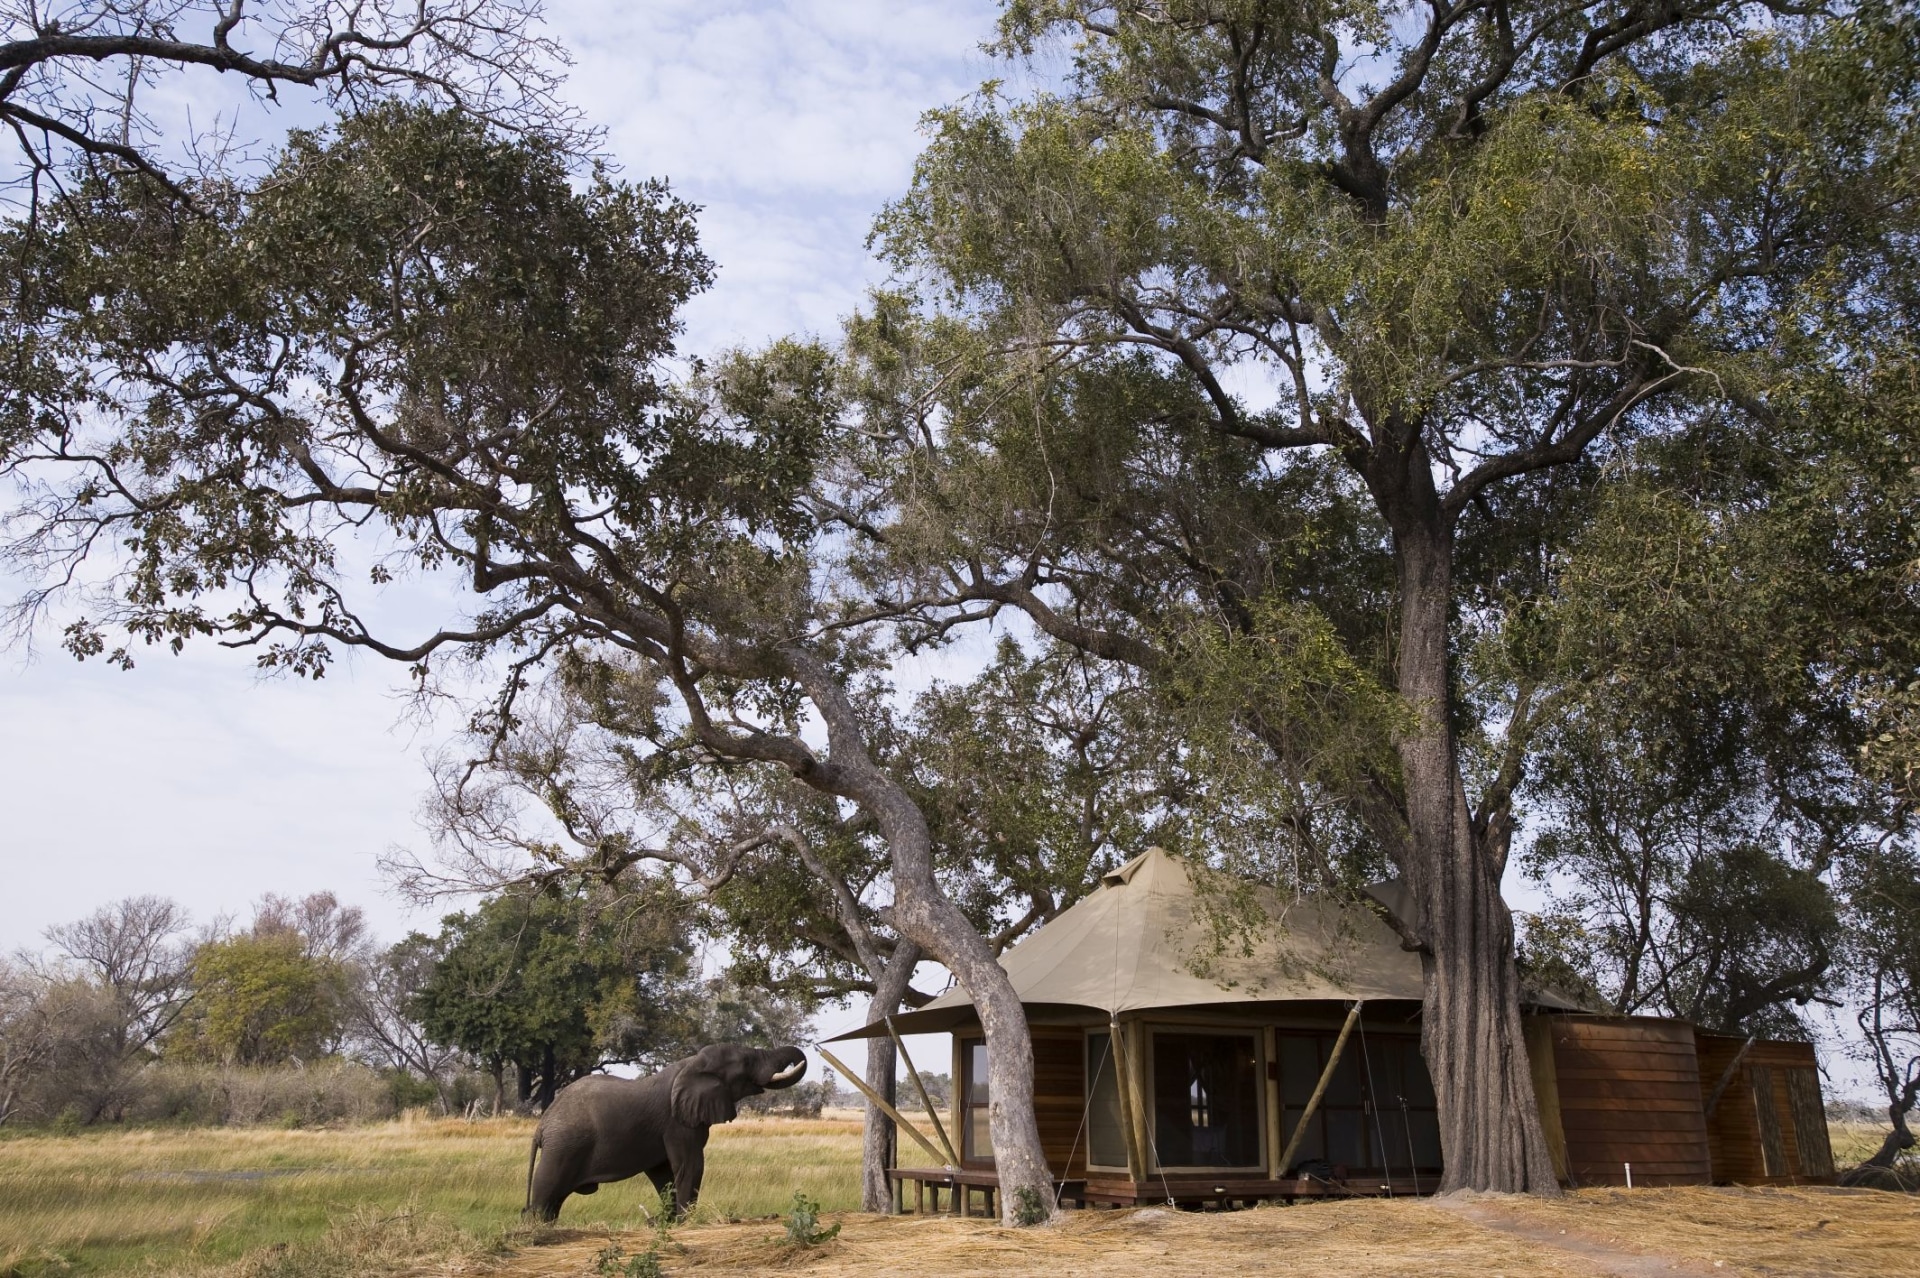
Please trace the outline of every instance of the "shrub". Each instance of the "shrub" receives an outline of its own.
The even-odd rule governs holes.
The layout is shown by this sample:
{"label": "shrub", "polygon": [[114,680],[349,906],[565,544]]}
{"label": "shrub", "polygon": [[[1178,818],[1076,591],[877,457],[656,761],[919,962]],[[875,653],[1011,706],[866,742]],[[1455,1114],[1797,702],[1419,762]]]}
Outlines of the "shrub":
{"label": "shrub", "polygon": [[369,1067],[347,1062],[327,1061],[304,1068],[228,1066],[165,1061],[148,1069],[142,1096],[128,1114],[134,1121],[239,1126],[270,1124],[292,1127],[371,1121],[395,1116],[391,1082]]}
{"label": "shrub", "polygon": [[786,1220],[786,1232],[789,1243],[802,1247],[814,1247],[831,1240],[839,1234],[841,1226],[838,1222],[825,1229],[819,1227],[819,1204],[801,1191],[795,1191],[791,1208]]}

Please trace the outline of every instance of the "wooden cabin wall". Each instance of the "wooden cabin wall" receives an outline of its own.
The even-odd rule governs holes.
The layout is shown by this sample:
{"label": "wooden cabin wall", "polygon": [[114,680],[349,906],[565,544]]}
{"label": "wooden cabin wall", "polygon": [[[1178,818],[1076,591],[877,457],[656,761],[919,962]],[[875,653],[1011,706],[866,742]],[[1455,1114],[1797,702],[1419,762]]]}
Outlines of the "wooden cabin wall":
{"label": "wooden cabin wall", "polygon": [[1085,1041],[1081,1029],[1033,1028],[1035,1110],[1043,1150],[1054,1175],[1073,1178],[1085,1176],[1088,1136],[1082,1125],[1085,1108]]}
{"label": "wooden cabin wall", "polygon": [[1780,1184],[1833,1183],[1834,1172],[1813,1045],[1779,1040],[1758,1040],[1742,1054],[1743,1038],[1696,1032],[1703,1108],[1731,1064],[1733,1070],[1707,1125],[1715,1184]]}
{"label": "wooden cabin wall", "polygon": [[1569,1178],[1575,1186],[1624,1185],[1626,1163],[1632,1163],[1635,1186],[1706,1184],[1711,1179],[1712,1167],[1692,1028],[1684,1023],[1648,1018],[1571,1017],[1550,1020],[1554,1070]]}
{"label": "wooden cabin wall", "polygon": [[[1055,1176],[1078,1177],[1085,1175],[1088,1136],[1081,1126],[1086,1103],[1084,1033],[1080,1028],[1030,1026],[1034,1056],[1035,1113],[1044,1153]],[[952,1057],[953,1099],[947,1115],[956,1148],[962,1143],[965,1120],[963,1093],[965,1082],[965,1043],[981,1039],[978,1027],[954,1031]]]}

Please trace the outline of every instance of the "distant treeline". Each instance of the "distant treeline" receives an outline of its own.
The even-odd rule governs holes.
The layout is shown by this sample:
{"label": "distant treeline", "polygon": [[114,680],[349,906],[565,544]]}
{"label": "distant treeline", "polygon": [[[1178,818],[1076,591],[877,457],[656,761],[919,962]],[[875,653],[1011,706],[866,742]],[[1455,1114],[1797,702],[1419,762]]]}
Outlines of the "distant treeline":
{"label": "distant treeline", "polygon": [[[385,948],[371,938],[362,911],[325,892],[295,900],[269,895],[256,904],[249,925],[196,927],[177,902],[154,896],[130,897],[47,933],[48,951],[0,960],[0,1124],[71,1128],[104,1123],[310,1124],[383,1118],[420,1107],[442,1114],[539,1110],[571,1079],[618,1062],[649,1069],[714,1041],[793,1042],[803,1036],[806,1011],[799,1004],[698,972],[684,902],[676,898],[601,908],[588,894],[523,891],[489,897],[470,911],[448,915],[435,936],[417,932]],[[779,1095],[781,1108],[817,1113],[833,1090],[830,1076]]]}

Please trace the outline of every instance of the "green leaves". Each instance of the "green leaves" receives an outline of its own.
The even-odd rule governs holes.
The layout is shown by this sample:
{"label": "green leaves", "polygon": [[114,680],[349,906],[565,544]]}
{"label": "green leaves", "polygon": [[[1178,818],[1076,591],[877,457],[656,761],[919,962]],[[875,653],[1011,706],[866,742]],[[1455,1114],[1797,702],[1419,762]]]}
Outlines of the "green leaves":
{"label": "green leaves", "polygon": [[[448,916],[434,945],[438,957],[410,1009],[431,1041],[457,1047],[488,1063],[515,1062],[556,1086],[611,1059],[663,1062],[679,1055],[695,1033],[698,1020],[698,977],[690,970],[684,906],[669,895],[638,893],[618,905],[544,892],[510,892],[491,897],[472,912]],[[561,1079],[545,1074],[548,1058]]]}

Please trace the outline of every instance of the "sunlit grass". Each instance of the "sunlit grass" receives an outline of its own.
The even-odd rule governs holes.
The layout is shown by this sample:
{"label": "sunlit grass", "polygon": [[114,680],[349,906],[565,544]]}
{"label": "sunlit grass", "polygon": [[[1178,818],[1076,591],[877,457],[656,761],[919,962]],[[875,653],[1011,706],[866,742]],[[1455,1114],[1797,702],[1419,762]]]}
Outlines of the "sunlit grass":
{"label": "sunlit grass", "polygon": [[[524,1120],[447,1120],[328,1130],[210,1129],[89,1133],[71,1137],[29,1136],[0,1141],[0,1275],[213,1269],[282,1243],[295,1252],[336,1227],[377,1224],[366,1213],[405,1213],[483,1245],[520,1224],[531,1122]],[[714,1129],[700,1214],[708,1219],[772,1215],[785,1209],[800,1189],[833,1210],[858,1205],[859,1128],[850,1123],[761,1120]],[[568,1200],[560,1224],[576,1228],[643,1228],[659,1205],[644,1176]]]}

